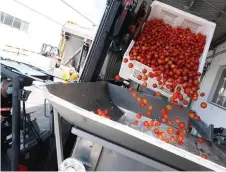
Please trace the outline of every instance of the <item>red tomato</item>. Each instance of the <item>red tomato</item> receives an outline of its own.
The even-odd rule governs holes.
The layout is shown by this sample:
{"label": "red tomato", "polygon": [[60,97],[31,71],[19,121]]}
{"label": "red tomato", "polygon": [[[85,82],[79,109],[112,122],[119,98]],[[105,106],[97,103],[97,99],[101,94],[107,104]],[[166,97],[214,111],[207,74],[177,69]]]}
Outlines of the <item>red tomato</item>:
{"label": "red tomato", "polygon": [[128,66],[129,68],[133,68],[133,64],[131,63],[129,63]]}
{"label": "red tomato", "polygon": [[115,78],[115,80],[119,81],[121,79],[119,75],[116,75]]}
{"label": "red tomato", "polygon": [[131,88],[127,89],[131,92],[133,91],[133,88]]}
{"label": "red tomato", "polygon": [[134,120],[133,124],[136,125],[138,125],[138,121],[136,120]]}
{"label": "red tomato", "polygon": [[168,119],[169,115],[167,114],[165,114],[162,116],[166,119]]}
{"label": "red tomato", "polygon": [[176,139],[174,138],[176,137],[172,136],[170,138],[170,143],[174,143]]}
{"label": "red tomato", "polygon": [[203,93],[200,93],[200,96],[203,97],[205,96],[205,93],[201,92]]}
{"label": "red tomato", "polygon": [[199,143],[204,143],[204,139],[199,137],[198,140]]}
{"label": "red tomato", "polygon": [[178,119],[177,117],[175,120],[176,123],[179,123],[180,121],[179,117]]}
{"label": "red tomato", "polygon": [[167,119],[163,118],[160,120],[164,123],[167,121],[165,120]]}
{"label": "red tomato", "polygon": [[177,140],[179,141],[183,141],[184,139],[185,138],[181,135],[177,135]]}
{"label": "red tomato", "polygon": [[144,98],[142,102],[145,104],[149,103],[148,102],[148,100]]}
{"label": "red tomato", "polygon": [[154,131],[155,134],[158,134],[159,133],[159,129],[155,128]]}
{"label": "red tomato", "polygon": [[189,118],[193,118],[192,119],[195,117],[195,113],[194,112],[190,112],[189,114]]}
{"label": "red tomato", "polygon": [[157,126],[160,126],[161,124],[158,120],[156,123]]}
{"label": "red tomato", "polygon": [[143,87],[147,87],[147,82],[143,82],[142,85]]}
{"label": "red tomato", "polygon": [[124,58],[124,63],[127,63],[128,62],[128,58]]}
{"label": "red tomato", "polygon": [[140,119],[141,117],[142,119],[142,114],[139,113],[135,116]]}
{"label": "red tomato", "polygon": [[138,75],[137,78],[138,80],[142,80],[142,75]]}
{"label": "red tomato", "polygon": [[188,101],[186,100],[184,100],[183,103],[184,105],[188,105]]}
{"label": "red tomato", "polygon": [[104,110],[104,114],[107,115],[108,114],[108,110]]}
{"label": "red tomato", "polygon": [[196,115],[195,118],[195,120],[200,120],[200,116]]}
{"label": "red tomato", "polygon": [[167,114],[167,110],[164,108],[162,109],[161,110],[162,115],[163,114]]}
{"label": "red tomato", "polygon": [[178,124],[180,128],[185,128],[185,123],[183,122],[179,122],[179,124]]}
{"label": "red tomato", "polygon": [[156,96],[161,96],[161,94],[158,90],[156,93]]}
{"label": "red tomato", "polygon": [[146,74],[147,72],[146,68],[145,70],[144,68],[142,71],[143,74]]}
{"label": "red tomato", "polygon": [[207,155],[205,154],[201,154],[201,157],[205,159],[207,159]]}
{"label": "red tomato", "polygon": [[172,106],[171,105],[167,105],[166,108],[168,110],[172,110]]}
{"label": "red tomato", "polygon": [[149,124],[149,122],[148,121],[145,121],[144,120],[143,125],[147,127]]}
{"label": "red tomato", "polygon": [[173,121],[169,120],[168,123],[169,126],[173,126]]}
{"label": "red tomato", "polygon": [[149,111],[146,112],[147,116],[151,116],[151,112]]}
{"label": "red tomato", "polygon": [[199,105],[203,108],[206,108],[207,107],[207,103],[205,102],[203,102]]}
{"label": "red tomato", "polygon": [[181,146],[184,144],[184,141],[178,141],[178,145]]}
{"label": "red tomato", "polygon": [[149,105],[148,108],[149,111],[153,110],[152,109],[152,105]]}
{"label": "red tomato", "polygon": [[143,107],[141,108],[145,107],[145,104],[144,103],[140,103],[140,107]]}
{"label": "red tomato", "polygon": [[98,108],[97,111],[97,113],[98,115],[102,115],[102,110]]}
{"label": "red tomato", "polygon": [[173,134],[174,133],[174,129],[172,128],[168,128],[167,131],[168,134]]}
{"label": "red tomato", "polygon": [[139,102],[143,101],[142,100],[142,98],[138,97],[137,100]]}
{"label": "red tomato", "polygon": [[153,84],[153,88],[157,88],[157,84]]}

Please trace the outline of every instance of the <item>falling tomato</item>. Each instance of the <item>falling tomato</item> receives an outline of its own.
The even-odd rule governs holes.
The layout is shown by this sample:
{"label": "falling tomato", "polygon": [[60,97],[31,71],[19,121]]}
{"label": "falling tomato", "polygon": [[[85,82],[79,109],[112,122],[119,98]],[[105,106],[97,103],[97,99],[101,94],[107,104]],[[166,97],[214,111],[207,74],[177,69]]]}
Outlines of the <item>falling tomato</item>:
{"label": "falling tomato", "polygon": [[124,63],[127,63],[128,62],[128,58],[124,58]]}
{"label": "falling tomato", "polygon": [[149,111],[146,112],[147,116],[151,116],[151,112]]}
{"label": "falling tomato", "polygon": [[133,64],[131,63],[129,63],[128,66],[129,68],[133,68]]}
{"label": "falling tomato", "polygon": [[139,113],[135,116],[140,119],[141,117],[142,119],[142,114],[140,113]]}
{"label": "falling tomato", "polygon": [[143,87],[147,87],[147,82],[143,82],[142,85]]}
{"label": "falling tomato", "polygon": [[161,94],[158,90],[155,95],[155,96],[159,96],[157,97],[161,96]]}
{"label": "falling tomato", "polygon": [[169,126],[173,126],[173,121],[169,120],[168,123]]}
{"label": "falling tomato", "polygon": [[196,115],[194,119],[198,121],[201,120],[200,116]]}
{"label": "falling tomato", "polygon": [[167,121],[165,120],[167,119],[163,118],[161,119],[162,123],[165,123]]}
{"label": "falling tomato", "polygon": [[151,106],[153,105],[149,105],[148,107],[148,111],[149,109],[151,111],[153,107]]}
{"label": "falling tomato", "polygon": [[137,97],[137,93],[135,92],[133,92],[132,95],[132,97]]}
{"label": "falling tomato", "polygon": [[183,122],[179,122],[179,124],[178,124],[180,128],[185,128],[185,123]]}
{"label": "falling tomato", "polygon": [[155,134],[158,134],[159,133],[159,129],[155,128],[154,131]]}
{"label": "falling tomato", "polygon": [[162,110],[161,108],[161,112],[163,115],[168,113],[167,112],[167,111],[164,107]]}
{"label": "falling tomato", "polygon": [[142,103],[140,103],[140,107],[143,107],[141,108],[145,107],[146,104]]}
{"label": "falling tomato", "polygon": [[207,107],[207,103],[205,102],[203,102],[199,105],[203,108],[206,108]]}
{"label": "falling tomato", "polygon": [[138,121],[136,120],[134,120],[133,124],[136,125],[138,125]]}
{"label": "falling tomato", "polygon": [[142,98],[138,97],[137,100],[139,102],[143,101],[142,100]]}
{"label": "falling tomato", "polygon": [[163,117],[166,119],[168,119],[169,115],[166,113],[167,114],[163,114]]}
{"label": "falling tomato", "polygon": [[145,105],[146,104],[148,103],[148,100],[144,98],[142,101]]}
{"label": "falling tomato", "polygon": [[189,118],[193,118],[192,119],[196,116],[194,112],[190,112],[189,114]]}
{"label": "falling tomato", "polygon": [[200,96],[203,97],[205,96],[205,93],[201,92],[203,93],[200,93]]}
{"label": "falling tomato", "polygon": [[168,110],[172,110],[172,106],[171,105],[167,105],[166,108]]}
{"label": "falling tomato", "polygon": [[172,128],[168,128],[167,131],[168,134],[173,134],[174,133],[174,129]]}
{"label": "falling tomato", "polygon": [[142,75],[138,75],[137,78],[138,80],[142,80]]}
{"label": "falling tomato", "polygon": [[204,139],[200,137],[198,139],[199,144],[200,143],[204,143]]}
{"label": "falling tomato", "polygon": [[116,75],[115,78],[115,80],[119,81],[121,79],[119,75]]}
{"label": "falling tomato", "polygon": [[131,92],[133,91],[133,88],[131,88],[127,89]]}
{"label": "falling tomato", "polygon": [[178,123],[180,122],[180,119],[179,118],[175,118],[175,122]]}

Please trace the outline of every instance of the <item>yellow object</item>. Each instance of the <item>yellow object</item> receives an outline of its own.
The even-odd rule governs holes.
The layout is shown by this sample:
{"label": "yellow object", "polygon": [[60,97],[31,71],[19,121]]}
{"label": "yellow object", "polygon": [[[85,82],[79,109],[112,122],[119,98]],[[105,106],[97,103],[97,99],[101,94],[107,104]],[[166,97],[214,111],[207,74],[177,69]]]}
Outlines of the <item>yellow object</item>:
{"label": "yellow object", "polygon": [[78,79],[78,75],[75,73],[73,73],[70,77],[71,80],[77,80]]}

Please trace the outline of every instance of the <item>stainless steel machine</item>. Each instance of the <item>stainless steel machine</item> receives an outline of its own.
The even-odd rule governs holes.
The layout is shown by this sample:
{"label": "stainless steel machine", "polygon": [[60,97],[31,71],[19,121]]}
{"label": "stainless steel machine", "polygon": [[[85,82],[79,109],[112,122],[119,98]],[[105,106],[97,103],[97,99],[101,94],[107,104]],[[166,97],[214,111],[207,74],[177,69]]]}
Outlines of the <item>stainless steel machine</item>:
{"label": "stainless steel machine", "polygon": [[[64,161],[62,145],[62,139],[61,118],[66,119],[72,126],[71,133],[77,136],[77,139],[70,157],[82,162],[87,171],[141,171],[162,170],[166,171],[179,170],[203,170],[226,171],[226,149],[212,143],[213,140],[214,126],[206,126],[200,121],[189,121],[188,116],[189,108],[179,109],[172,104],[173,108],[168,117],[174,119],[178,117],[183,120],[186,124],[191,123],[201,136],[209,141],[202,144],[198,144],[197,137],[189,134],[185,137],[185,142],[183,146],[174,145],[163,142],[156,138],[151,129],[147,129],[142,125],[134,126],[133,122],[137,113],[141,113],[145,114],[145,110],[140,107],[136,100],[131,97],[131,93],[125,88],[119,87],[122,86],[128,87],[121,81],[117,82],[113,81],[114,76],[119,70],[118,64],[122,62],[122,57],[126,50],[130,41],[138,36],[143,24],[151,9],[145,10],[147,4],[143,3],[136,14],[137,2],[132,0],[111,0],[107,2],[107,6],[95,37],[87,55],[78,83],[64,84],[57,84],[47,85],[45,93],[47,99],[54,108],[54,128],[56,141],[58,166]],[[159,111],[169,103],[164,97],[155,97],[150,90],[141,90],[137,84],[133,87],[137,89],[141,97],[146,98],[154,107],[152,112],[151,119],[159,119],[161,115]],[[90,112],[96,110],[97,108],[108,109],[111,120],[103,118]],[[164,132],[168,126],[163,123],[159,129]],[[208,154],[208,160],[201,158],[202,153]],[[141,120],[150,120],[150,117],[144,116]],[[129,81],[123,81],[129,85],[133,84]],[[177,126],[172,126],[176,129]]]}

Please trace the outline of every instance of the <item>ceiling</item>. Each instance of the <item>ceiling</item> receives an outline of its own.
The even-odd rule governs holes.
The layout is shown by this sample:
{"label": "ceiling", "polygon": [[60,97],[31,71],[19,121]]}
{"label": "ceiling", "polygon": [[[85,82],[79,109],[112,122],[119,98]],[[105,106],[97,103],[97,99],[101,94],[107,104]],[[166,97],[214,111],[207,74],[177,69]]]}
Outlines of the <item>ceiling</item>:
{"label": "ceiling", "polygon": [[[226,0],[157,0],[170,5],[195,15],[206,19],[215,23],[216,23],[216,28],[213,39],[212,40],[211,46],[212,48],[226,40]],[[145,0],[149,3],[150,2],[151,4],[150,0]]]}

